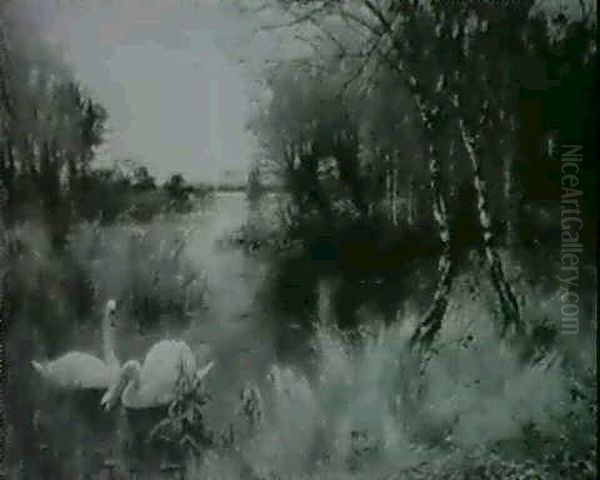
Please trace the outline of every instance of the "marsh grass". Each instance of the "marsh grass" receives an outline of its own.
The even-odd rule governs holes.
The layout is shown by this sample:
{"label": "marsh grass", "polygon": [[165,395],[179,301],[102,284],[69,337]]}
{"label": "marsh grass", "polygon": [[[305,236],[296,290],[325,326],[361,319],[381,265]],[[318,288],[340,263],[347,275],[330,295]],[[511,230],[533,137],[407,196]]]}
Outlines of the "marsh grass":
{"label": "marsh grass", "polygon": [[175,389],[174,398],[168,407],[167,415],[154,426],[149,434],[149,440],[161,443],[169,450],[173,450],[182,454],[184,458],[191,456],[199,456],[208,448],[214,444],[214,436],[207,426],[205,409],[211,397],[205,386],[203,379],[198,377],[194,374],[187,374],[182,367],[179,374]]}
{"label": "marsh grass", "polygon": [[[8,429],[11,435],[6,459],[11,469],[23,469],[23,475],[37,476],[40,468],[58,473],[52,478],[66,478],[78,474],[73,462],[76,455],[65,454],[74,439],[79,439],[78,448],[85,449],[101,440],[89,427],[94,421],[105,422],[106,418],[76,413],[69,396],[61,399],[47,390],[29,366],[32,359],[55,358],[68,350],[80,350],[100,355],[100,319],[104,302],[111,297],[117,299],[120,332],[155,332],[166,324],[184,327],[204,304],[204,288],[202,273],[190,266],[185,252],[187,237],[186,231],[166,222],[159,225],[138,223],[103,225],[99,222],[82,222],[72,229],[63,248],[56,250],[49,233],[41,224],[32,221],[18,223],[10,230],[11,268],[9,297],[10,321],[6,328],[7,402]],[[53,401],[59,402],[55,412],[50,411]],[[126,353],[119,344],[118,356]],[[74,435],[65,436],[64,432],[71,429]]]}
{"label": "marsh grass", "polygon": [[[542,339],[534,333],[527,340],[537,356],[524,356],[515,344],[500,341],[491,287],[480,278],[477,291],[465,287],[471,281],[464,275],[458,279],[442,334],[427,364],[407,348],[407,340],[418,316],[407,307],[400,322],[387,325],[383,319],[363,323],[358,340],[333,324],[317,324],[310,368],[275,363],[268,378],[256,388],[262,403],[260,428],[243,430],[243,416],[234,422],[236,429],[247,433],[233,438],[233,447],[213,450],[188,470],[188,478],[253,479],[303,479],[307,478],[374,479],[589,479],[596,478],[596,373],[588,355],[593,351],[593,341],[580,340],[580,355],[574,355],[569,345],[559,334]],[[538,301],[526,303],[525,315],[532,319],[529,334],[556,315],[554,295],[543,296],[535,288],[529,291]]]}
{"label": "marsh grass", "polygon": [[[332,317],[328,323],[318,316],[318,281],[332,272],[308,258],[291,261],[277,256],[273,286],[293,291],[285,296],[280,290],[260,301],[295,300],[275,320],[284,323],[304,314],[312,352],[298,363],[273,359],[271,375],[248,386],[226,424],[208,427],[212,408],[221,393],[181,377],[176,399],[152,433],[159,450],[186,468],[186,478],[253,479],[548,478],[596,478],[596,371],[594,365],[591,295],[582,291],[582,338],[567,339],[556,329],[561,307],[552,277],[556,269],[552,252],[544,252],[543,270],[523,259],[501,252],[529,328],[520,346],[499,341],[495,325],[498,314],[495,296],[482,264],[462,260],[442,334],[425,369],[405,344],[423,306],[414,298],[430,298],[422,262],[402,271],[403,280],[393,277],[369,284],[357,276],[340,278],[331,291]],[[120,316],[126,329],[152,330],[163,322],[171,327],[204,306],[206,285],[204,275],[188,259],[190,229],[159,217],[154,224],[84,222],[70,232],[66,248],[57,252],[42,227],[26,222],[14,230],[13,323],[8,330],[9,379],[10,464],[33,464],[43,457],[56,478],[68,478],[90,460],[74,453],[67,463],[59,459],[69,452],[69,438],[60,437],[73,420],[65,401],[55,417],[35,414],[47,410],[46,399],[27,368],[32,358],[52,357],[75,345],[93,351],[100,307],[107,296],[115,296],[121,305]],[[358,308],[369,301],[388,308]]]}

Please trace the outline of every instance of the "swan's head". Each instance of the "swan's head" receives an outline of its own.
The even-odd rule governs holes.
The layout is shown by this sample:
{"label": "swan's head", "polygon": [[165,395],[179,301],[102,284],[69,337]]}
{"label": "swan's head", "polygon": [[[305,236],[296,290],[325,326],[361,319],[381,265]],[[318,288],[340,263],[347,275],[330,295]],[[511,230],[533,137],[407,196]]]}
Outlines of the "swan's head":
{"label": "swan's head", "polygon": [[101,406],[105,411],[109,411],[114,408],[121,398],[126,388],[130,385],[136,386],[139,381],[139,377],[141,366],[136,360],[130,360],[124,364],[115,383],[108,388],[104,394],[100,402]]}
{"label": "swan's head", "polygon": [[110,322],[110,326],[112,327],[116,327],[116,321],[117,305],[115,299],[111,299],[107,301],[105,309],[105,316]]}

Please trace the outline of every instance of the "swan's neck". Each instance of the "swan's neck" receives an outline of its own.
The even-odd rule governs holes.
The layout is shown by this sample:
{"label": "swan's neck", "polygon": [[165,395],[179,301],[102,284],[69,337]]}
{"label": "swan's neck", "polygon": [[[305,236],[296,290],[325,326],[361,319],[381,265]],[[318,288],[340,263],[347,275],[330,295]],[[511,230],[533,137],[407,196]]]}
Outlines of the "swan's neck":
{"label": "swan's neck", "polygon": [[139,362],[133,360],[126,363],[121,370],[117,382],[111,387],[109,392],[107,395],[108,400],[107,403],[111,408],[121,399],[124,404],[128,402],[131,395],[135,394],[139,388],[140,380],[140,367]]}
{"label": "swan's neck", "polygon": [[139,389],[140,381],[140,372],[141,368],[138,362],[135,361],[129,364],[129,368],[126,369],[126,376],[129,381],[127,386],[135,390]]}
{"label": "swan's neck", "polygon": [[122,394],[122,403],[126,406],[134,405],[137,404],[140,390],[140,372],[141,368],[138,362],[133,361],[129,366],[130,367],[124,371],[126,381],[126,385]]}
{"label": "swan's neck", "polygon": [[129,407],[135,407],[139,402],[139,383],[130,382],[127,386],[123,392],[122,397],[122,402],[124,406]]}
{"label": "swan's neck", "polygon": [[109,314],[105,313],[103,324],[103,329],[102,333],[103,337],[103,355],[104,359],[108,364],[112,364],[116,360],[115,349],[116,346],[115,329],[111,324],[111,320]]}

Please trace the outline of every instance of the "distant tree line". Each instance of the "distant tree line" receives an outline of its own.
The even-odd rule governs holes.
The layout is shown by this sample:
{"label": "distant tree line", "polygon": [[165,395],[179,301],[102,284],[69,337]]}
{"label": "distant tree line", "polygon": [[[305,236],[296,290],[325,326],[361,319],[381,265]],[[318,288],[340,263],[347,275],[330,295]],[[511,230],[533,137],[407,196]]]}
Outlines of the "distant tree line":
{"label": "distant tree line", "polygon": [[125,213],[144,220],[159,211],[189,209],[189,195],[192,189],[181,174],[173,174],[160,189],[157,181],[145,166],[129,161],[116,162],[112,167],[104,167],[95,163],[99,148],[103,145],[107,134],[107,111],[73,76],[71,72],[35,34],[35,30],[16,11],[15,3],[3,2],[0,6],[0,177],[6,197],[4,216],[8,225],[19,219],[35,219],[46,223],[57,245],[64,241],[72,222],[81,219],[98,219],[110,221]]}
{"label": "distant tree line", "polygon": [[22,21],[12,16],[7,3],[3,3],[0,15],[0,175],[8,197],[9,222],[18,214],[42,215],[56,227],[55,232],[59,237],[65,234],[64,229],[86,190],[87,184],[94,175],[91,165],[96,150],[103,142],[107,115],[103,106],[93,99],[71,76],[67,69],[31,35],[23,29]]}

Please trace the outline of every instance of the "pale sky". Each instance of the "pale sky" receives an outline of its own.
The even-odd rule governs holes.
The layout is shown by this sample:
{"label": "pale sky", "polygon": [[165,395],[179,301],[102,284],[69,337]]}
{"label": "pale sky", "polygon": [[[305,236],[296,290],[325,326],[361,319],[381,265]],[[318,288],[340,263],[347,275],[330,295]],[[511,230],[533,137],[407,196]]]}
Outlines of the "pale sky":
{"label": "pale sky", "polygon": [[146,163],[154,174],[162,178],[173,172],[181,172],[193,180],[213,180],[225,170],[245,171],[255,150],[252,136],[246,132],[245,125],[250,107],[248,75],[232,54],[231,41],[239,32],[239,19],[222,9],[216,0],[87,0],[80,2],[72,0],[30,0],[35,6],[31,12],[39,17],[43,34],[61,49],[65,61],[72,66],[75,76],[95,94],[108,110],[110,134],[107,146],[102,153],[103,161],[126,157]]}
{"label": "pale sky", "polygon": [[[101,155],[103,163],[124,157],[146,163],[153,173],[163,179],[172,172],[182,172],[191,180],[215,180],[226,170],[244,172],[257,151],[254,140],[245,127],[252,103],[250,91],[257,95],[256,84],[237,58],[242,58],[253,67],[268,58],[297,52],[298,46],[266,36],[253,35],[251,21],[232,12],[232,0],[15,0],[29,16],[36,19],[43,36],[56,45],[78,79],[92,91],[108,110],[110,134],[107,144]],[[578,2],[562,0],[538,0],[545,7],[566,3],[572,10]]]}

